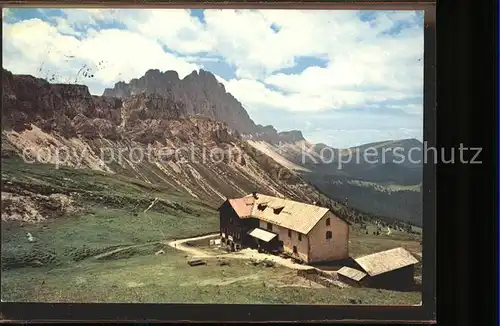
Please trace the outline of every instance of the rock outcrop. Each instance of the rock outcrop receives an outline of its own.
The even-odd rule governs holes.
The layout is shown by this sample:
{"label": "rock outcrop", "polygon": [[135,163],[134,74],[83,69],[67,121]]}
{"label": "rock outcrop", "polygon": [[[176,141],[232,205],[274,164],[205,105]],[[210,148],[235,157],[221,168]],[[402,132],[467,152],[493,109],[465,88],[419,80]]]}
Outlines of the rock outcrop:
{"label": "rock outcrop", "polygon": [[185,113],[190,116],[197,115],[225,122],[233,129],[245,134],[252,134],[256,132],[256,125],[250,118],[248,114],[241,104],[231,94],[227,93],[223,85],[217,81],[214,75],[204,70],[194,71],[181,80],[176,71],[169,71],[161,72],[155,69],[147,71],[145,75],[137,79],[133,79],[128,83],[120,82],[115,84],[114,88],[104,90],[103,97],[109,97],[124,98],[139,94],[157,94],[161,96],[171,98],[176,102],[184,104]]}
{"label": "rock outcrop", "polygon": [[105,89],[103,96],[107,97],[124,98],[140,94],[155,94],[173,99],[176,103],[183,103],[185,112],[189,116],[201,116],[224,122],[231,128],[247,138],[266,141],[275,144],[282,142],[290,142],[304,139],[300,131],[292,131],[279,133],[273,126],[256,125],[240,102],[225,90],[225,86],[218,82],[213,74],[205,70],[194,71],[181,80],[176,71],[161,71],[154,69],[146,72],[143,77],[132,79],[129,83],[119,82],[112,88]]}
{"label": "rock outcrop", "polygon": [[291,131],[287,131],[278,133],[279,139],[281,141],[287,143],[294,143],[302,141],[305,141],[305,137],[304,139],[302,132],[298,130],[293,130]]}
{"label": "rock outcrop", "polygon": [[[242,121],[252,128],[257,128],[252,121],[238,118],[248,116],[242,107],[240,113],[232,111],[231,101],[238,102],[226,93],[211,74],[201,71],[199,76],[192,74],[184,79],[186,89],[177,93],[157,88],[159,83],[179,83],[177,73],[170,72],[149,71],[145,78],[132,81],[133,89],[128,84],[118,83],[114,91],[106,90],[106,96],[92,96],[86,86],[51,84],[44,80],[24,75],[14,75],[4,69],[3,74],[4,106],[2,112],[2,157],[7,158],[20,155],[29,160],[77,168],[84,168],[129,176],[151,184],[159,184],[214,203],[231,196],[241,196],[257,189],[263,193],[309,201],[309,194],[315,191],[297,175],[269,158],[257,154],[227,122],[233,120],[233,127]],[[213,94],[201,90],[214,85],[221,88]],[[217,119],[225,111],[226,121]],[[152,91],[138,91],[141,87]],[[222,95],[217,100],[217,92]]]}

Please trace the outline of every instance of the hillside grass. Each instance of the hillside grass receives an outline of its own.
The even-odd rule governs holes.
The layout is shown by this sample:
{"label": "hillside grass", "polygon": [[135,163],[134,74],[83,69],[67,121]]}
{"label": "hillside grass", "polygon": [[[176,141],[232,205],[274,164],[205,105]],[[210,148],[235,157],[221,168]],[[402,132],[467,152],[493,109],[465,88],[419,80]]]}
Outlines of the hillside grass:
{"label": "hillside grass", "polygon": [[151,255],[134,257],[120,260],[112,260],[105,263],[95,262],[82,263],[54,269],[24,269],[2,273],[2,300],[7,301],[77,302],[173,303],[292,304],[350,304],[353,300],[365,304],[417,304],[422,299],[419,292],[396,292],[371,289],[305,288],[294,286],[299,280],[294,271],[278,266],[269,268],[251,265],[242,260],[231,260],[229,266],[219,266],[209,260],[207,266],[190,267],[182,255],[170,249],[165,249],[166,254],[158,256]]}
{"label": "hillside grass", "polygon": [[373,188],[374,189],[381,192],[386,192],[390,193],[400,191],[412,191],[419,192],[423,184],[409,185],[402,185],[391,183],[386,183],[365,181],[350,179],[347,182],[348,184],[357,185],[361,187]]}
{"label": "hillside grass", "polygon": [[[268,268],[254,266],[243,260],[231,260],[229,266],[220,267],[210,259],[207,266],[191,267],[186,263],[188,256],[165,245],[163,240],[190,236],[217,230],[218,220],[215,215],[197,219],[153,213],[138,217],[121,210],[98,209],[81,216],[53,220],[42,225],[11,226],[2,230],[3,245],[2,250],[2,301],[85,302],[151,302],[218,303],[268,303],[349,304],[354,301],[366,304],[418,304],[421,300],[420,292],[398,292],[372,289],[304,288],[299,285],[305,281],[296,276],[295,271],[279,266]],[[418,243],[375,236],[364,236],[355,232],[351,238],[350,250],[353,257],[399,246],[414,246],[418,252]],[[25,232],[32,232],[36,242],[28,243]],[[158,250],[164,250],[164,255],[154,255]],[[32,265],[33,260],[41,261],[41,265]],[[102,255],[110,251],[116,253],[109,255]]]}
{"label": "hillside grass", "polygon": [[[181,212],[176,215],[162,214],[153,212],[143,213],[136,216],[124,210],[96,208],[78,216],[47,221],[39,224],[13,225],[9,223],[2,223],[2,269],[43,264],[55,265],[60,266],[70,264],[120,247],[150,244],[141,249],[147,253],[155,251],[159,242],[168,239],[186,237],[217,231],[218,227],[218,217],[214,214],[203,216],[190,216]],[[35,238],[35,242],[29,243],[27,236],[28,231]],[[41,263],[33,263],[37,260]],[[137,254],[142,254],[138,250]]]}
{"label": "hillside grass", "polygon": [[414,254],[421,253],[422,247],[420,244],[420,237],[405,235],[401,234],[381,235],[366,234],[362,231],[351,231],[349,247],[349,252],[351,257],[356,258],[370,254],[395,248],[402,247]]}
{"label": "hillside grass", "polygon": [[416,226],[422,226],[422,196],[421,192],[416,190],[418,186],[402,186],[391,184],[379,184],[368,182],[355,181],[351,179],[339,179],[335,177],[320,177],[312,175],[307,175],[308,181],[331,199],[342,202],[347,199],[349,206],[355,209],[359,212],[387,221],[392,221],[396,224],[400,224],[399,222]]}
{"label": "hillside grass", "polygon": [[162,200],[151,209],[162,213],[170,209],[176,210],[186,208],[185,212],[212,212],[218,203],[207,202],[187,196],[178,190],[145,182],[137,179],[119,174],[115,174],[86,169],[75,169],[67,167],[60,167],[56,169],[54,165],[37,163],[29,164],[25,163],[19,158],[14,157],[10,158],[2,158],[2,169],[1,173],[2,191],[11,191],[16,192],[22,190],[45,195],[57,193],[69,194],[75,196],[81,207],[114,207],[124,209],[131,209],[135,212],[144,211],[155,198]]}
{"label": "hillside grass", "polygon": [[[257,267],[244,260],[231,261],[229,266],[219,266],[210,260],[207,266],[191,267],[186,263],[187,257],[181,252],[173,250],[165,245],[166,240],[216,232],[219,224],[217,211],[207,204],[181,194],[175,190],[161,188],[127,177],[87,170],[59,169],[41,164],[28,165],[14,159],[2,159],[2,191],[28,191],[47,194],[60,192],[70,194],[75,199],[78,210],[72,214],[57,218],[50,218],[37,224],[14,221],[2,222],[2,301],[59,302],[141,302],[230,303],[283,303],[348,304],[354,301],[366,304],[416,304],[422,300],[419,292],[396,292],[371,289],[305,288],[295,271],[277,266],[271,268]],[[351,252],[360,254],[385,247],[389,248],[403,244],[414,246],[416,241],[394,233],[391,237],[364,235],[356,231],[351,238]],[[143,212],[155,198],[161,199],[150,211]],[[28,231],[34,238],[34,242],[28,242]],[[161,249],[165,254],[154,255]]]}

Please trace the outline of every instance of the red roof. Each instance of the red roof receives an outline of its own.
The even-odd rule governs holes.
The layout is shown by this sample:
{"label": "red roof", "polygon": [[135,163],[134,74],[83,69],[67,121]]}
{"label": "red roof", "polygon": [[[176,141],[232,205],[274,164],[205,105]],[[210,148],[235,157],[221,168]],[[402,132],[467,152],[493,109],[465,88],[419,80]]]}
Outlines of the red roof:
{"label": "red roof", "polygon": [[250,217],[252,212],[252,208],[255,200],[253,197],[242,197],[244,198],[228,199],[229,203],[234,210],[240,218],[243,218]]}

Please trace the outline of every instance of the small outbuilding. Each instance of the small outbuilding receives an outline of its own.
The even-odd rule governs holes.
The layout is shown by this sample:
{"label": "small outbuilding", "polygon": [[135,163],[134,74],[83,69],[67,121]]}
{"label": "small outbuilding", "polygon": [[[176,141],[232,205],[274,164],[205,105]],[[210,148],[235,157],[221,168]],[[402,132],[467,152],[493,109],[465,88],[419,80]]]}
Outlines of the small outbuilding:
{"label": "small outbuilding", "polygon": [[[352,271],[344,272],[344,277],[347,277],[359,283],[360,282],[365,285],[370,287],[390,289],[411,289],[415,284],[414,280],[415,266],[419,261],[413,255],[403,248],[400,247],[389,250],[372,254],[355,259],[355,262],[363,273],[367,273],[365,277],[361,278],[360,277],[361,274],[356,274]],[[356,281],[358,277],[361,281]]]}
{"label": "small outbuilding", "polygon": [[344,283],[354,287],[361,287],[365,286],[368,279],[367,274],[359,270],[349,267],[345,266],[343,267],[337,271],[337,276],[338,280]]}

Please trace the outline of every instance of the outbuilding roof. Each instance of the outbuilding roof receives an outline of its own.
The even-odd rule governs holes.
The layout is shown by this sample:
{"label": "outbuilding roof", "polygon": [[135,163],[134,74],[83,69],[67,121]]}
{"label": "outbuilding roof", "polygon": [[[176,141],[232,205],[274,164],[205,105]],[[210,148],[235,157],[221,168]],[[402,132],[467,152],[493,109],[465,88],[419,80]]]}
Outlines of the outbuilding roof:
{"label": "outbuilding roof", "polygon": [[418,263],[418,260],[410,253],[402,247],[392,249],[372,254],[355,259],[355,261],[369,276],[374,276],[398,269],[411,265]]}
{"label": "outbuilding roof", "polygon": [[367,274],[361,271],[350,267],[345,266],[343,267],[337,271],[337,274],[341,275],[356,281],[361,281],[365,276],[366,278]]}

